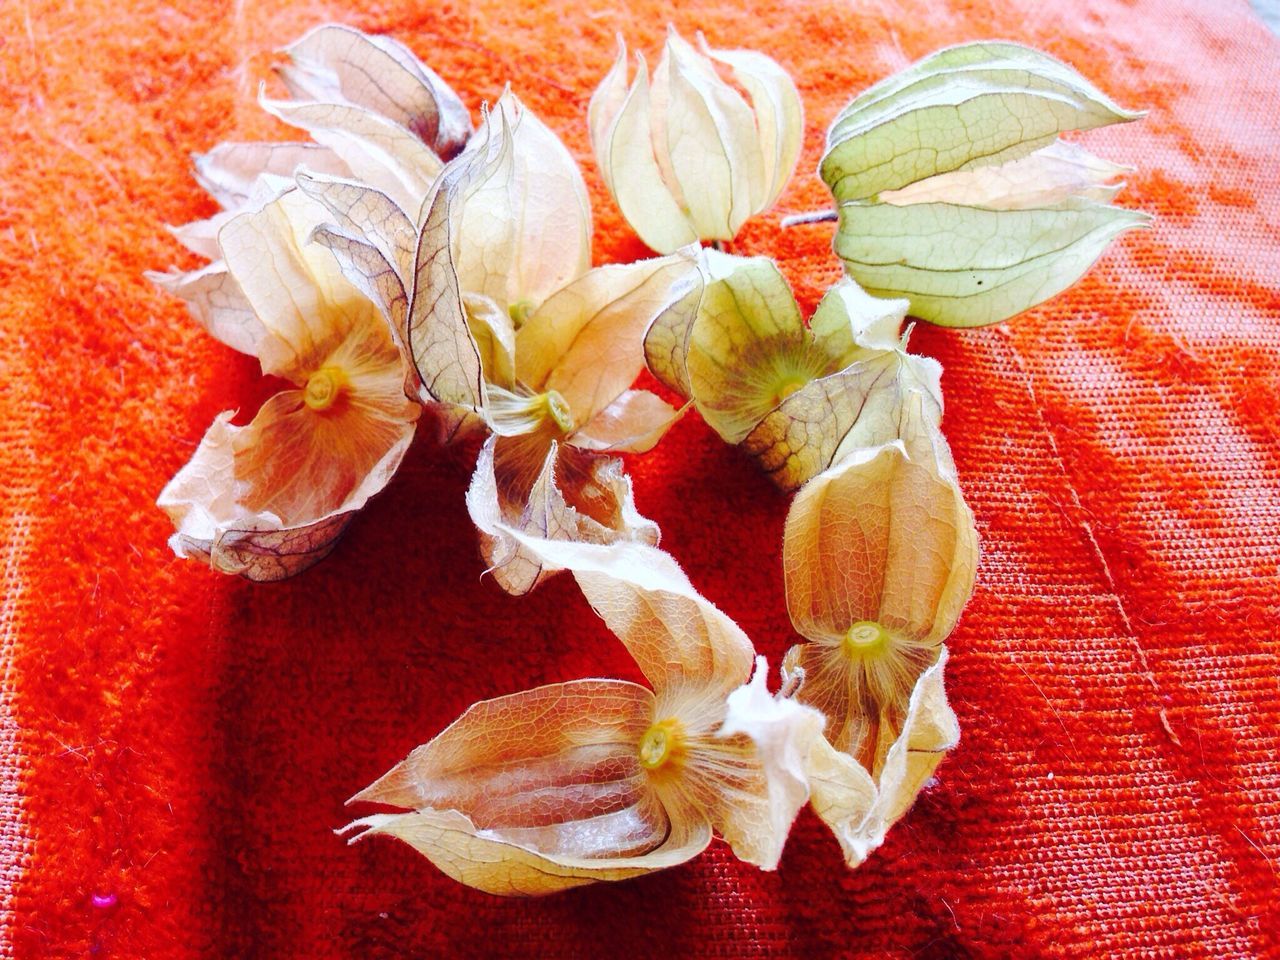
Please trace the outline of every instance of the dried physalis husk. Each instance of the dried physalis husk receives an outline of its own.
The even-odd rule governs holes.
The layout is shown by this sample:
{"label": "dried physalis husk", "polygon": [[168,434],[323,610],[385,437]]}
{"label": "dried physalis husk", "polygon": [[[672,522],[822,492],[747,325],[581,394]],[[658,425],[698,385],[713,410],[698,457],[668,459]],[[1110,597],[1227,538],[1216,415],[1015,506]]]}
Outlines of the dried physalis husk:
{"label": "dried physalis husk", "polygon": [[796,630],[810,642],[788,652],[787,669],[802,668],[805,677],[800,696],[829,716],[828,739],[875,772],[905,707],[914,683],[954,627],[973,589],[978,553],[977,535],[972,515],[960,491],[945,442],[917,404],[902,411],[908,438],[858,450],[807,483],[794,498],[785,525],[783,553],[788,610]]}
{"label": "dried physalis husk", "polygon": [[[671,28],[650,87],[645,60],[637,54],[638,71],[628,86],[627,51],[620,36],[618,59],[591,99],[588,118],[593,147],[604,181],[625,217],[646,244],[661,254],[701,240],[731,240],[748,218],[771,207],[791,176],[802,144],[803,118],[800,96],[787,72],[766,55],[746,50],[711,50],[702,39],[699,53]],[[751,101],[718,75],[716,63],[724,64]]]}
{"label": "dried physalis husk", "polygon": [[767,870],[776,867],[790,824],[809,796],[805,770],[821,734],[822,718],[817,712],[767,694],[762,660],[751,683],[752,645],[738,627],[695,591],[675,562],[659,550],[635,543],[610,547],[549,541],[514,532],[548,566],[572,569],[589,602],[631,652],[652,689],[620,681],[594,679],[556,684],[480,703],[357,796],[353,800],[393,805],[408,812],[369,816],[346,827],[361,831],[353,840],[382,833],[406,841],[454,879],[482,890],[503,895],[540,895],[595,881],[624,879],[681,863],[702,852],[716,829],[740,857]]}
{"label": "dried physalis husk", "polygon": [[959,743],[959,725],[945,695],[943,672],[948,656],[946,648],[939,648],[935,661],[917,678],[895,738],[891,741],[874,776],[850,754],[838,750],[825,740],[816,742],[810,751],[807,769],[811,792],[811,807],[836,835],[850,868],[858,866],[882,843],[890,827],[906,813],[947,752]]}
{"label": "dried physalis husk", "polygon": [[[471,133],[470,115],[455,93],[403,45],[388,37],[367,35],[348,27],[330,24],[315,28],[286,49],[290,61],[277,69],[293,99],[277,100],[260,95],[262,107],[291,126],[307,131],[316,142],[344,164],[351,176],[389,196],[405,214],[415,221],[444,163],[460,151]],[[324,169],[318,172],[344,172]]]}
{"label": "dried physalis husk", "polygon": [[689,254],[590,269],[590,221],[584,186],[571,158],[553,134],[508,93],[500,100],[480,137],[445,169],[428,204],[422,231],[416,233],[384,195],[348,181],[301,175],[300,186],[327,206],[335,223],[317,231],[317,239],[333,250],[350,281],[381,306],[411,365],[410,394],[445,412],[446,420],[483,426],[494,434],[482,453],[468,501],[496,580],[511,593],[526,593],[542,579],[541,566],[494,529],[498,520],[545,536],[599,542],[628,539],[656,542],[657,528],[636,513],[620,462],[599,453],[649,450],[679,413],[650,392],[629,389],[643,365],[641,339],[651,320],[696,283],[697,269]]}
{"label": "dried physalis husk", "polygon": [[193,275],[159,277],[169,289],[191,297],[193,312],[214,337],[260,360],[263,371],[294,384],[266,402],[247,426],[235,426],[230,411],[218,416],[189,463],[168,484],[157,501],[178,528],[170,542],[177,555],[204,559],[218,570],[258,580],[280,579],[298,572],[325,556],[356,510],[386,485],[408,448],[420,408],[403,395],[404,363],[376,307],[345,280],[330,252],[309,240],[312,230],[326,218],[326,210],[298,191],[292,189],[230,218],[217,233],[218,260]]}
{"label": "dried physalis husk", "polygon": [[[783,551],[788,610],[796,630],[810,641],[792,648],[784,660],[784,674],[803,677],[797,698],[823,712],[828,719],[826,740],[841,759],[829,762],[845,772],[846,788],[868,801],[865,821],[846,813],[838,824],[815,805],[840,836],[852,864],[859,861],[910,804],[913,794],[956,738],[955,723],[942,694],[939,652],[973,590],[979,546],[972,515],[961,494],[946,444],[917,396],[902,409],[903,439],[855,451],[809,482],[796,494],[786,522]],[[908,777],[902,764],[918,771],[927,755],[928,770]],[[911,727],[917,722],[926,723],[929,737]],[[936,669],[936,682],[925,678]]]}
{"label": "dried physalis husk", "polygon": [[649,450],[680,413],[654,394],[629,388],[643,366],[642,337],[652,318],[678,300],[696,280],[696,266],[688,253],[590,270],[590,222],[585,190],[573,161],[559,141],[508,93],[491,114],[484,133],[441,174],[413,248],[379,246],[374,236],[387,236],[381,212],[375,221],[353,219],[353,211],[379,211],[387,204],[346,200],[351,185],[304,177],[303,187],[326,201],[339,224],[317,236],[335,251],[349,278],[382,306],[415,372],[410,392],[460,421],[469,419],[494,433],[481,458],[468,502],[481,533],[483,550],[496,578],[509,593],[527,593],[542,577],[540,566],[493,529],[498,520],[547,536],[596,542],[632,539],[656,542],[657,528],[636,513],[620,462],[601,453]]}
{"label": "dried physalis husk", "polygon": [[1117,106],[1072,68],[1042,53],[1013,43],[971,43],[942,50],[865,91],[841,112],[830,129],[820,172],[838,202],[840,223],[834,246],[848,273],[873,295],[909,298],[911,314],[941,325],[968,327],[994,323],[1034,306],[1075,282],[1121,232],[1147,224],[1147,214],[1108,205],[1125,170],[1057,139],[1060,133],[1134,120],[1142,116]]}
{"label": "dried physalis husk", "polygon": [[650,369],[665,385],[691,399],[705,420],[726,442],[743,444],[782,489],[795,489],[853,448],[884,443],[899,436],[899,413],[908,395],[920,395],[935,422],[941,419],[940,368],[934,360],[908,354],[900,330],[907,304],[870,297],[848,279],[830,289],[806,327],[790,289],[774,262],[766,258],[743,258],[705,249],[700,255],[702,284],[657,317],[646,335],[645,352]]}

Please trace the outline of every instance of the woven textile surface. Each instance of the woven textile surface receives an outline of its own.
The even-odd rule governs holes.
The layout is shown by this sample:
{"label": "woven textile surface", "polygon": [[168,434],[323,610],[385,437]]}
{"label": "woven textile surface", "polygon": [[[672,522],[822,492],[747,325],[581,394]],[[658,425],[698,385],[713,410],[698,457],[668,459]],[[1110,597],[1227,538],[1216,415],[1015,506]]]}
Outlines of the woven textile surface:
{"label": "woven textile surface", "polygon": [[[1280,161],[1280,45],[1242,0],[1051,4],[858,2],[686,4],[673,17],[684,34],[768,51],[793,72],[806,102],[806,153],[778,209],[749,223],[733,250],[776,255],[807,310],[839,275],[827,223],[780,230],[780,218],[830,201],[814,173],[827,123],[855,91],[945,44],[994,36],[1036,45],[1072,63],[1122,104],[1151,110],[1146,120],[1082,137],[1100,155],[1138,167],[1120,201],[1155,213],[1154,229],[1124,236],[1069,293],[1001,327],[966,332],[917,327],[911,345],[945,364],[946,428],[984,545],[977,592],[952,640],[948,684],[964,737],[913,810],[866,865],[850,873],[821,822],[803,813],[776,874],[741,866],[719,842],[695,862],[652,877],[527,902],[492,898],[455,885],[407,847],[386,839],[347,847],[330,832],[353,816],[342,802],[479,699],[586,675],[636,677],[635,668],[564,575],[523,599],[508,598],[486,577],[462,499],[476,450],[419,440],[398,477],[363,512],[329,560],[288,583],[255,586],[173,558],[155,496],[221,409],[248,411],[272,392],[251,361],[214,342],[141,272],[196,264],[163,229],[213,212],[190,175],[189,155],[223,140],[287,137],[253,102],[280,46],[326,19],[393,34],[410,45],[477,109],[507,82],[569,144],[593,193],[597,263],[646,255],[608,197],[590,155],[584,109],[623,32],[633,47],[656,52],[670,7],[581,0],[564,9],[513,3],[273,3],[8,0],[0,15],[0,689],[0,958],[512,956],[813,957],[1280,957]],[[746,458],[689,415],[652,454],[629,460],[638,503],[697,586],[741,624],[773,664],[793,641],[782,590],[780,539],[787,502]]]}

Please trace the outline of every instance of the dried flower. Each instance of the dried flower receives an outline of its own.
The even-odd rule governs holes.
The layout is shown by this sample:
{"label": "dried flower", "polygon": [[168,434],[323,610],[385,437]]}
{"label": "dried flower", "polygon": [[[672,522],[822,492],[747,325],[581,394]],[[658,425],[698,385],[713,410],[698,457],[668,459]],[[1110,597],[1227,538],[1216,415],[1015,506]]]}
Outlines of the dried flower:
{"label": "dried flower", "polygon": [[496,579],[511,593],[523,593],[537,585],[542,567],[492,530],[497,517],[545,535],[597,542],[631,539],[657,541],[657,527],[637,514],[621,464],[598,453],[649,450],[679,413],[651,393],[629,389],[643,365],[641,338],[652,318],[684,293],[697,271],[686,255],[590,269],[590,218],[584,185],[569,153],[509,92],[491,114],[484,134],[444,170],[428,203],[421,231],[412,240],[407,221],[387,215],[386,203],[353,194],[349,184],[306,177],[303,187],[327,203],[338,223],[336,230],[320,230],[318,239],[332,248],[352,281],[381,304],[416,370],[416,396],[447,411],[452,422],[481,424],[494,434],[481,457],[468,501]]}
{"label": "dried flower", "polygon": [[941,419],[940,368],[934,360],[908,354],[900,332],[907,301],[884,301],[868,295],[847,279],[829,290],[806,327],[788,284],[771,259],[735,257],[708,249],[700,253],[700,285],[657,317],[645,337],[645,351],[650,370],[666,385],[692,400],[706,422],[729,443],[741,443],[782,489],[793,490],[853,449],[881,444],[899,436],[899,410],[916,395],[935,423]]}
{"label": "dried flower", "polygon": [[[731,240],[749,217],[771,207],[790,178],[799,154],[803,131],[802,103],[792,80],[774,60],[753,51],[711,51],[699,34],[700,54],[671,28],[650,87],[644,58],[638,55],[637,76],[628,88],[626,47],[620,36],[618,60],[592,97],[588,117],[594,151],[606,185],[629,223],[651,249],[664,254],[700,240]],[[750,96],[750,103],[716,72],[717,61],[731,68],[733,78]]]}
{"label": "dried flower", "polygon": [[353,799],[402,807],[410,812],[369,816],[345,828],[399,837],[460,882],[497,894],[536,896],[598,880],[621,880],[687,861],[705,848],[715,828],[741,858],[768,870],[776,867],[790,824],[809,795],[804,769],[821,734],[822,716],[791,701],[771,697],[764,688],[765,667],[762,658],[749,685],[753,654],[750,642],[737,626],[695,591],[671,557],[641,543],[607,547],[546,541],[512,530],[549,565],[572,569],[587,599],[633,655],[653,690],[620,680],[585,680],[556,684],[480,703]]}
{"label": "dried flower", "polygon": [[947,326],[980,326],[1008,318],[1062,291],[1080,277],[1118,234],[1147,223],[1145,213],[1106,205],[1119,187],[1113,181],[1126,171],[1057,138],[1060,133],[1135,120],[1142,115],[1120,109],[1073,69],[1042,53],[1011,43],[972,43],[942,50],[865,91],[842,111],[832,126],[819,172],[838,202],[840,223],[834,246],[848,273],[873,295],[909,298],[911,314]]}
{"label": "dried flower", "polygon": [[888,743],[895,739],[912,688],[954,626],[973,589],[979,547],[972,514],[961,495],[944,442],[931,425],[905,410],[910,423],[909,445],[900,440],[855,452],[807,483],[794,498],[785,526],[783,554],[788,608],[795,629],[810,641],[788,652],[785,669],[803,668],[805,680],[799,696],[829,717],[828,738],[835,748],[852,754],[871,770],[877,769]]}
{"label": "dried flower", "polygon": [[295,189],[229,217],[216,235],[218,260],[192,274],[154,276],[161,284],[190,299],[194,315],[217,339],[260,360],[264,372],[290,381],[295,385],[269,399],[246,427],[232,425],[233,411],[218,416],[189,463],[168,484],[157,501],[178,528],[170,542],[177,555],[205,559],[217,570],[257,580],[276,580],[301,571],[326,555],[357,509],[387,484],[412,440],[419,407],[404,397],[404,362],[375,306],[344,279],[330,253],[308,239],[327,212]]}

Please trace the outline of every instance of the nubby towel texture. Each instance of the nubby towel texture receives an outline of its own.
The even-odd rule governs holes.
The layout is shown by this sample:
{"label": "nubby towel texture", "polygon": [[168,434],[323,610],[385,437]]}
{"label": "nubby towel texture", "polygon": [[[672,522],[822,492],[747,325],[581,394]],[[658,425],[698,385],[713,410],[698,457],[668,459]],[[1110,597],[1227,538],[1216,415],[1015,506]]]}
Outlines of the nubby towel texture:
{"label": "nubby towel texture", "polygon": [[[1280,745],[1280,45],[1241,0],[781,3],[609,4],[202,2],[12,0],[0,13],[0,727],[0,958],[640,956],[679,957],[1277,957]],[[1081,137],[1096,153],[1138,167],[1120,201],[1154,213],[1154,229],[1124,236],[1076,288],[1004,326],[965,332],[916,326],[911,346],[945,364],[946,427],[984,545],[977,592],[950,644],[949,690],[964,737],[912,811],[865,866],[850,873],[817,817],[802,813],[777,873],[756,872],[718,843],[694,863],[643,879],[532,901],[496,899],[456,885],[401,843],[375,840],[349,848],[331,832],[354,815],[342,803],[477,700],[585,675],[636,678],[635,668],[565,575],[516,600],[486,579],[463,499],[475,450],[417,442],[399,476],[363,513],[329,559],[291,582],[255,586],[173,558],[155,496],[223,408],[249,413],[276,388],[142,278],[143,270],[196,265],[163,229],[214,211],[192,178],[189,155],[224,140],[291,137],[254,104],[277,48],[325,20],[396,35],[440,73],[477,112],[509,82],[580,160],[593,196],[597,263],[646,255],[608,197],[590,154],[584,111],[624,32],[631,48],[656,52],[669,16],[684,35],[769,52],[794,74],[807,108],[801,167],[777,209],[749,223],[734,252],[775,255],[807,310],[839,275],[828,223],[780,230],[781,216],[830,204],[814,172],[828,121],[857,91],[943,45],[986,37],[1026,42],[1070,62],[1122,104],[1151,110],[1145,120]],[[779,545],[788,499],[691,414],[649,455],[629,459],[638,503],[697,586],[741,624],[775,666],[794,638],[784,607]]]}

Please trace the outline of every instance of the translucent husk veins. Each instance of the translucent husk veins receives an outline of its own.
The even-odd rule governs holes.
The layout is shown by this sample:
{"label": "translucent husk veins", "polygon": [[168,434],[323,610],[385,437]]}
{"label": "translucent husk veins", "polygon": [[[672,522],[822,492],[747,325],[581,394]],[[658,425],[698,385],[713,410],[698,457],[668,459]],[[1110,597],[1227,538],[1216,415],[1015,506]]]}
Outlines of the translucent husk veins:
{"label": "translucent husk veins", "polygon": [[[587,678],[480,702],[352,799],[396,807],[352,822],[352,840],[386,834],[407,843],[460,882],[500,895],[537,895],[685,863],[720,835],[744,862],[775,869],[796,812],[808,802],[834,833],[851,867],[862,862],[909,807],[960,734],[943,686],[948,641],[975,586],[978,538],[944,435],[940,364],[908,350],[907,313],[944,325],[975,326],[1009,317],[1073,283],[1113,238],[1145,217],[1110,205],[1127,169],[1096,158],[1058,134],[1133,119],[1063,63],[1010,43],[972,44],[941,51],[860,95],[833,122],[820,172],[839,205],[835,248],[847,271],[806,320],[776,262],[718,250],[752,216],[776,203],[795,165],[804,129],[798,92],[784,70],[762,53],[694,48],[671,30],[652,78],[642,57],[630,81],[625,45],[589,105],[587,126],[606,187],[634,229],[661,257],[592,267],[590,208],[582,175],[562,142],[507,89],[474,129],[462,99],[400,43],[329,24],[292,43],[278,72],[290,98],[259,97],[265,110],[312,137],[307,142],[221,144],[196,160],[196,178],[223,209],[173,234],[208,264],[153,279],[185,300],[207,332],[289,383],[243,427],[222,413],[157,501],[175,522],[174,552],[256,580],[291,577],[327,554],[356,512],[391,480],[426,410],[447,438],[483,433],[466,501],[489,572],[508,593],[521,594],[563,570],[636,661],[646,685]],[[744,632],[697,591],[636,508],[619,453],[644,454],[689,407],[726,442],[742,446],[791,501],[782,540],[787,611],[800,640],[784,655],[778,694]],[[634,385],[645,367],[682,405]]]}

